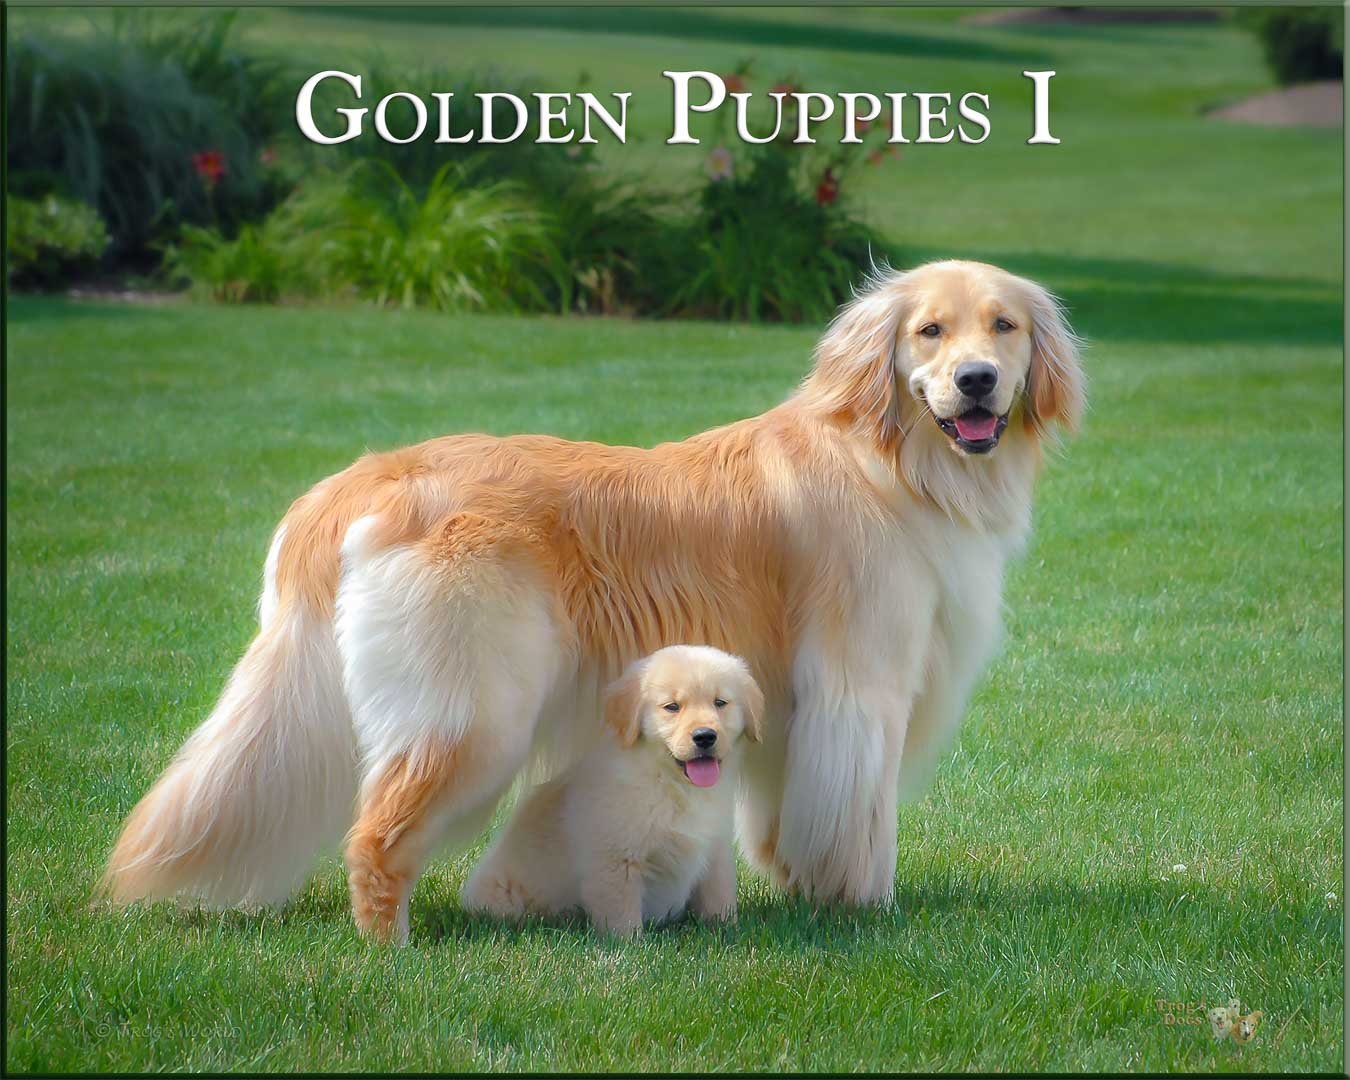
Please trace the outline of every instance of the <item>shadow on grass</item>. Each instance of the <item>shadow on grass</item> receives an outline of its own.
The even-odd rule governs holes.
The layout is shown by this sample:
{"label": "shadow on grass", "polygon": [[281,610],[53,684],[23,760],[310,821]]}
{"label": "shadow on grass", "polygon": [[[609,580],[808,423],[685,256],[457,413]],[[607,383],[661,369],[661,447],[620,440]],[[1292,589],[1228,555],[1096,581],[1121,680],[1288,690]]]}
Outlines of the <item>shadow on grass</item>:
{"label": "shadow on grass", "polygon": [[[1021,881],[992,874],[963,876],[940,871],[927,878],[897,883],[893,904],[883,907],[816,906],[801,897],[778,894],[762,879],[745,873],[736,923],[707,925],[691,915],[644,930],[644,942],[678,950],[805,949],[841,956],[912,947],[927,935],[960,936],[973,926],[1041,921],[1045,926],[1076,928],[1087,912],[1096,927],[1151,928],[1151,935],[1206,933],[1241,940],[1302,940],[1312,947],[1324,942],[1339,957],[1343,933],[1339,911],[1310,899],[1273,905],[1268,894],[1252,886],[1218,890],[1195,880],[1078,882],[1063,880]],[[516,950],[542,945],[581,950],[635,947],[597,934],[582,913],[512,922],[464,911],[458,904],[458,878],[434,872],[423,879],[412,899],[411,946],[430,951],[484,945]],[[317,875],[285,909],[250,912],[179,908],[167,902],[142,910],[141,917],[231,935],[286,934],[307,928],[324,935],[335,930],[358,941],[349,908],[345,874],[333,866]]]}
{"label": "shadow on grass", "polygon": [[704,40],[759,47],[805,48],[889,55],[909,55],[937,59],[1039,63],[1046,55],[1040,50],[905,32],[834,25],[787,22],[711,14],[705,9],[586,7],[572,8],[504,7],[400,7],[360,8],[336,6],[313,6],[295,10],[372,21],[581,32]]}
{"label": "shadow on grass", "polygon": [[[902,269],[935,259],[966,258],[989,262],[1041,282],[1063,298],[1076,329],[1091,341],[1186,345],[1217,344],[1339,346],[1343,340],[1343,314],[1340,283],[1312,278],[1220,273],[1184,266],[1148,261],[974,250],[908,248],[891,256],[892,265]],[[73,301],[62,297],[30,295],[10,306],[8,318],[15,325],[84,318],[117,319],[160,309],[154,304]]]}
{"label": "shadow on grass", "polygon": [[1005,252],[920,249],[908,249],[893,262],[898,269],[935,259],[965,258],[988,262],[1041,282],[1062,297],[1077,330],[1090,338],[1135,343],[1180,344],[1244,343],[1249,344],[1340,345],[1344,339],[1340,284],[1315,278],[1215,273],[1191,267],[1148,261]]}
{"label": "shadow on grass", "polygon": [[[1181,881],[1092,884],[1061,882],[1033,884],[992,879],[976,880],[937,879],[898,886],[893,904],[886,908],[818,907],[805,900],[762,891],[742,901],[735,924],[705,924],[691,915],[644,930],[644,939],[678,946],[714,943],[730,948],[808,948],[829,953],[848,954],[892,947],[900,938],[978,920],[1040,913],[1066,925],[1088,910],[1105,924],[1121,926],[1153,925],[1158,927],[1202,925],[1213,931],[1228,927],[1234,935],[1299,933],[1340,941],[1340,921],[1336,911],[1303,905],[1273,908],[1265,896],[1252,889],[1235,894]],[[581,914],[511,923],[463,911],[455,902],[420,907],[414,900],[412,944],[437,949],[472,942],[518,946],[553,939],[574,945],[617,946],[594,932]]]}
{"label": "shadow on grass", "polygon": [[50,293],[11,293],[11,299],[19,302],[7,305],[5,318],[6,326],[89,319],[93,318],[104,320],[128,317],[142,317],[147,311],[172,310],[172,305],[157,302],[149,303],[130,301],[76,298]]}

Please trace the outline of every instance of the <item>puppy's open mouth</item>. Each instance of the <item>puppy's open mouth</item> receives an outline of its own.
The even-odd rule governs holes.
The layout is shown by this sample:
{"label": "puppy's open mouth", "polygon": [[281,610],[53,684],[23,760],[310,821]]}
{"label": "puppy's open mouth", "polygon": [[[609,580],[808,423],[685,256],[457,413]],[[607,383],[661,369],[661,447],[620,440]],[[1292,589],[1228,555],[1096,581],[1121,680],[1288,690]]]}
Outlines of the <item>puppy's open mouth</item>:
{"label": "puppy's open mouth", "polygon": [[937,425],[962,449],[969,453],[976,454],[988,453],[996,446],[1007,424],[1009,414],[998,416],[981,407],[976,407],[956,417],[949,418],[935,417]]}
{"label": "puppy's open mouth", "polygon": [[706,755],[693,758],[680,762],[681,768],[685,776],[696,786],[703,788],[709,788],[714,786],[720,777],[720,760],[714,756]]}

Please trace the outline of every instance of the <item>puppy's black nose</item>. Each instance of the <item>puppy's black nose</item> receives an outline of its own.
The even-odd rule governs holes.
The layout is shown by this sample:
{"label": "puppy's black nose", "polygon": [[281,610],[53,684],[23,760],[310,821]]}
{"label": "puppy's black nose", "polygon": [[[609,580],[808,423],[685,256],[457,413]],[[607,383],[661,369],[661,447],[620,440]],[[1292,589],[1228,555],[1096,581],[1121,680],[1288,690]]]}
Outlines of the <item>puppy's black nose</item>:
{"label": "puppy's black nose", "polygon": [[700,728],[693,731],[692,736],[692,740],[697,748],[704,750],[710,749],[715,743],[717,739],[717,735],[716,731],[710,728]]}
{"label": "puppy's black nose", "polygon": [[994,365],[986,362],[964,362],[957,367],[954,378],[957,388],[964,394],[973,398],[980,398],[992,392],[998,381],[998,371]]}

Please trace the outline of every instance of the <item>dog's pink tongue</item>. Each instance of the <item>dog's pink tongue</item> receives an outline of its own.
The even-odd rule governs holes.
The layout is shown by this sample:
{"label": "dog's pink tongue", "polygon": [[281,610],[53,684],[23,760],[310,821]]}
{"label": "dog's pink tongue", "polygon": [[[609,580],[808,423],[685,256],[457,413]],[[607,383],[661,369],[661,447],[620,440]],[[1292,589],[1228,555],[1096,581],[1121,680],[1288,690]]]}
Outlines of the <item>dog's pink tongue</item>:
{"label": "dog's pink tongue", "polygon": [[983,441],[993,437],[997,424],[997,416],[987,413],[977,416],[958,417],[955,422],[958,433],[963,439],[972,442]]}
{"label": "dog's pink tongue", "polygon": [[720,763],[714,758],[698,758],[690,760],[685,763],[685,771],[689,780],[698,787],[707,788],[714,786],[718,781],[720,774]]}

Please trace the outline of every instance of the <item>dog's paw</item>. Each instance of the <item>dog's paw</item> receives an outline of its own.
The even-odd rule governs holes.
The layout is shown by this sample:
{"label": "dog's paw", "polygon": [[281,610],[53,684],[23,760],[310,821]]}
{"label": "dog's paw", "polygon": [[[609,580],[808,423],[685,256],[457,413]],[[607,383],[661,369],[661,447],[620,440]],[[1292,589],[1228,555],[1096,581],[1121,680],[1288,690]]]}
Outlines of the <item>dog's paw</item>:
{"label": "dog's paw", "polygon": [[724,901],[712,903],[700,902],[693,905],[694,914],[701,922],[733,924],[737,921],[737,904],[733,897],[728,901]]}
{"label": "dog's paw", "polygon": [[461,905],[465,910],[482,912],[504,919],[521,919],[535,909],[530,894],[523,884],[511,878],[494,875],[471,881],[461,890],[460,899]]}

